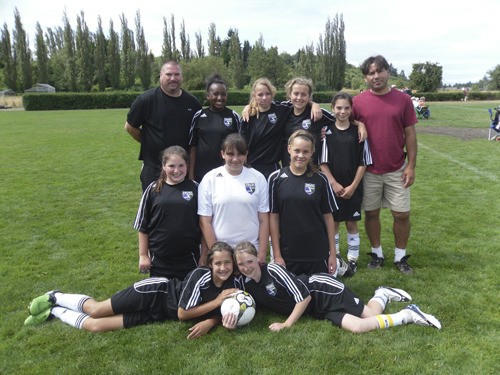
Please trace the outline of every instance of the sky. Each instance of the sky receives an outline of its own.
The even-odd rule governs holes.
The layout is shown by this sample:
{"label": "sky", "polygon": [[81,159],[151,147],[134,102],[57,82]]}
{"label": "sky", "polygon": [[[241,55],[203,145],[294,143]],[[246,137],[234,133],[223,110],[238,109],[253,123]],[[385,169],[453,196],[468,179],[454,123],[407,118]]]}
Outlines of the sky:
{"label": "sky", "polygon": [[214,2],[203,0],[124,1],[120,2],[100,0],[0,0],[0,27],[7,25],[12,39],[14,27],[14,11],[16,6],[21,16],[21,21],[30,41],[30,48],[34,50],[35,27],[38,21],[44,31],[48,28],[63,27],[63,16],[65,12],[74,30],[77,17],[83,11],[86,22],[91,32],[96,32],[98,16],[101,16],[103,28],[106,34],[109,27],[109,21],[113,20],[115,32],[120,30],[119,15],[124,14],[130,29],[135,30],[136,11],[140,11],[141,21],[149,47],[156,56],[161,55],[164,17],[169,21],[172,14],[175,18],[177,36],[183,19],[186,32],[190,39],[191,49],[195,49],[195,34],[200,32],[207,52],[208,29],[211,23],[215,23],[217,35],[223,40],[230,28],[237,29],[241,42],[248,40],[252,46],[262,35],[266,49],[276,45],[279,52],[296,53],[299,49],[311,44],[316,46],[320,35],[324,34],[326,22],[338,15],[344,18],[348,63],[358,66],[366,57],[381,54],[399,71],[403,70],[408,77],[414,63],[436,63],[443,67],[443,84],[477,82],[500,63],[499,39],[500,35],[500,0],[480,0],[459,2],[455,0],[355,0],[351,1],[327,0],[303,1],[221,0]]}

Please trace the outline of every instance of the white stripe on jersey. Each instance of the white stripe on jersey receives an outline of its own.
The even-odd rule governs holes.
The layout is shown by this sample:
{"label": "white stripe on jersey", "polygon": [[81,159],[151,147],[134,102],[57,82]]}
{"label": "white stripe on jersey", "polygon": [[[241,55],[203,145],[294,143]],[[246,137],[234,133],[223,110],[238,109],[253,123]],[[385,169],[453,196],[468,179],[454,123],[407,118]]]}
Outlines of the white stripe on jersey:
{"label": "white stripe on jersey", "polygon": [[[296,303],[303,301],[302,292],[299,290],[289,274],[286,272],[284,270],[281,266],[272,263],[267,266],[270,275],[275,281],[286,289],[293,297]],[[297,279],[297,281],[302,282],[301,280]]]}
{"label": "white stripe on jersey", "polygon": [[[315,292],[334,295],[341,294],[345,288],[344,284],[333,277],[327,274],[314,274],[309,277],[308,282],[308,286],[311,292]],[[312,288],[314,285],[311,283],[325,284],[329,286],[326,287],[329,291],[320,289]],[[331,291],[329,287],[334,287]]]}
{"label": "white stripe on jersey", "polygon": [[[325,182],[325,186],[327,187],[328,191],[327,190],[328,202],[330,207],[330,211],[333,212],[337,210],[339,210],[332,187],[327,178],[326,175],[321,172],[318,171],[317,174],[321,177],[322,177]],[[335,206],[332,206],[332,200],[333,201],[333,205]]]}
{"label": "white stripe on jersey", "polygon": [[364,142],[363,157],[365,165],[372,165],[373,163],[371,152],[369,146],[368,140],[365,140]]}
{"label": "white stripe on jersey", "polygon": [[169,293],[166,291],[158,290],[158,288],[151,289],[145,290],[144,289],[140,290],[139,289],[144,286],[160,284],[169,282],[169,279],[164,277],[151,277],[139,281],[137,282],[133,285],[136,292],[145,294],[148,293],[156,293],[160,292]]}
{"label": "white stripe on jersey", "polygon": [[156,184],[156,180],[147,187],[141,198],[141,199],[136,217],[134,224],[134,229],[139,230],[141,226],[144,219],[146,203],[148,197],[150,192]]}
{"label": "white stripe on jersey", "polygon": [[[197,306],[200,298],[200,290],[203,286],[211,281],[212,275],[210,269],[209,271],[202,275],[196,282],[193,288],[192,294],[190,296],[185,309],[187,310],[192,307]],[[191,279],[199,272],[192,272],[189,277],[189,278],[185,284],[183,289],[180,295],[179,300],[180,302],[183,298],[183,296],[187,286],[191,284]]]}

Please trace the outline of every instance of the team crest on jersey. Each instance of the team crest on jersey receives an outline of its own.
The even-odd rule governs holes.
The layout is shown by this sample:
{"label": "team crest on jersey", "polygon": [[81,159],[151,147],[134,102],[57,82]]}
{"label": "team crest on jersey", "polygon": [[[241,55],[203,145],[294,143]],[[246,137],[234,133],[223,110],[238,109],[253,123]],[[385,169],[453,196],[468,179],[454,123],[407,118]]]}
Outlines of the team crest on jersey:
{"label": "team crest on jersey", "polygon": [[270,282],[272,283],[266,285],[266,290],[269,295],[274,296],[277,294],[277,290],[273,282]]}
{"label": "team crest on jersey", "polygon": [[224,124],[226,127],[230,127],[232,124],[232,118],[224,118]]}
{"label": "team crest on jersey", "polygon": [[182,195],[183,199],[187,200],[185,201],[189,201],[194,197],[194,193],[191,191],[182,191]]}
{"label": "team crest on jersey", "polygon": [[245,188],[248,193],[252,195],[255,192],[256,188],[255,183],[245,183]]}
{"label": "team crest on jersey", "polygon": [[315,191],[315,184],[307,183],[305,183],[304,190],[307,193],[305,194],[312,195]]}
{"label": "team crest on jersey", "polygon": [[309,129],[311,125],[311,120],[309,119],[307,119],[302,122],[302,128],[306,130],[308,130]]}
{"label": "team crest on jersey", "polygon": [[274,124],[277,122],[277,115],[274,113],[270,113],[272,114],[268,114],[268,118],[271,123]]}

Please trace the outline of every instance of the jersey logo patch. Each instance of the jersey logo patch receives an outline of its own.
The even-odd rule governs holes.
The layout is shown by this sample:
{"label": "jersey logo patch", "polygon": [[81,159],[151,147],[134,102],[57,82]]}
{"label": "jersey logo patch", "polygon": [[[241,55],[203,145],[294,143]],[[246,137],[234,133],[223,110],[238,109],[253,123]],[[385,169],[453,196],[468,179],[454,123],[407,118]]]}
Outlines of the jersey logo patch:
{"label": "jersey logo patch", "polygon": [[287,172],[283,172],[280,176],[280,178],[286,178],[289,176],[285,173]]}
{"label": "jersey logo patch", "polygon": [[256,188],[255,183],[245,183],[245,188],[247,192],[251,195],[254,193]]}
{"label": "jersey logo patch", "polygon": [[222,173],[219,172],[216,176],[217,177],[223,177]]}
{"label": "jersey logo patch", "polygon": [[354,298],[354,300],[357,306],[358,304],[359,306],[359,302],[360,302],[358,298]]}
{"label": "jersey logo patch", "polygon": [[200,117],[203,118],[209,117],[204,113],[202,113]]}
{"label": "jersey logo patch", "polygon": [[232,125],[232,118],[224,118],[224,124],[227,128],[228,127]]}
{"label": "jersey logo patch", "polygon": [[186,200],[186,201],[190,201],[194,196],[194,193],[191,191],[182,191],[182,198]]}
{"label": "jersey logo patch", "polygon": [[274,296],[277,294],[277,290],[274,284],[274,283],[270,282],[272,283],[266,285],[266,290],[269,295]]}
{"label": "jersey logo patch", "polygon": [[307,183],[305,183],[304,190],[306,194],[310,195],[314,194],[315,190],[315,184]]}
{"label": "jersey logo patch", "polygon": [[302,122],[302,128],[306,130],[310,128],[311,124],[311,120],[309,119],[307,119]]}
{"label": "jersey logo patch", "polygon": [[360,214],[357,210],[353,215],[353,217],[359,217],[360,215]]}
{"label": "jersey logo patch", "polygon": [[268,114],[268,118],[271,123],[274,124],[277,122],[277,115],[274,113],[270,113],[272,114]]}

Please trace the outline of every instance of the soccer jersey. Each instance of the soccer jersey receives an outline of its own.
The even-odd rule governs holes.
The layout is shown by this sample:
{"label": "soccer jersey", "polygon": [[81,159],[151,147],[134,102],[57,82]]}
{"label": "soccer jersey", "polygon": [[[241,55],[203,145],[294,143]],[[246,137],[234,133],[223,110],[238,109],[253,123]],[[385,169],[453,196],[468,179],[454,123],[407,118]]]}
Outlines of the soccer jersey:
{"label": "soccer jersey", "polygon": [[324,215],[333,212],[338,209],[332,189],[325,175],[319,172],[315,172],[308,176],[309,172],[297,177],[290,171],[290,167],[285,167],[273,173],[269,179],[269,187],[270,213],[279,213],[280,243],[281,254],[285,260],[304,261],[312,261],[327,260],[329,256],[329,240]]}
{"label": "soccer jersey", "polygon": [[[328,129],[325,138],[322,143],[322,147],[320,155],[320,162],[328,164],[330,171],[337,182],[345,187],[351,185],[357,173],[358,167],[371,164],[371,154],[368,145],[368,141],[358,142],[358,131],[357,127],[351,124],[347,129],[343,130],[338,129],[333,123]],[[353,202],[361,204],[362,196],[362,184],[360,183],[350,199]],[[341,204],[342,198],[338,198],[339,205]]]}
{"label": "soccer jersey", "polygon": [[226,107],[222,111],[218,112],[211,111],[209,108],[202,109],[195,114],[191,125],[189,143],[191,147],[196,147],[196,159],[194,160],[195,172],[195,180],[200,181],[206,173],[215,168],[224,164],[224,161],[221,156],[221,145],[223,141],[228,135],[236,132],[240,132],[241,124],[241,117],[234,111]]}
{"label": "soccer jersey", "polygon": [[134,224],[134,228],[149,235],[149,251],[156,257],[166,260],[173,261],[177,260],[198,259],[201,234],[197,212],[198,206],[198,184],[193,181],[186,179],[180,183],[175,185],[164,184],[160,192],[155,192],[156,182],[149,185],[142,197]]}
{"label": "soccer jersey", "polygon": [[257,308],[264,307],[274,312],[285,315],[289,315],[293,310],[296,304],[302,301],[309,296],[309,292],[305,284],[294,275],[280,265],[272,263],[260,266],[261,270],[261,278],[258,283],[251,279],[244,276],[239,277],[236,281],[237,287],[250,293],[256,302]]}
{"label": "soccer jersey", "polygon": [[315,139],[315,152],[312,158],[313,164],[319,164],[318,157],[322,142],[321,133],[322,128],[330,125],[335,122],[335,117],[329,112],[323,109],[322,110],[323,115],[321,119],[313,122],[311,118],[311,107],[307,106],[303,113],[297,116],[292,112],[287,121],[285,127],[285,134],[283,142],[283,152],[281,162],[283,167],[290,165],[290,156],[288,152],[288,138],[297,130],[306,130],[314,135]]}
{"label": "soccer jersey", "polygon": [[158,87],[149,90],[138,96],[132,104],[127,116],[127,121],[132,127],[141,128],[141,146],[139,159],[143,161],[145,165],[161,168],[161,152],[166,148],[173,145],[178,145],[184,148],[188,151],[189,145],[189,132],[193,116],[201,107],[200,103],[195,97],[183,90],[179,97],[172,97],[167,95]]}
{"label": "soccer jersey", "polygon": [[247,161],[251,166],[253,163],[260,164],[277,164],[280,160],[282,152],[282,143],[286,121],[292,110],[289,104],[285,103],[279,103],[272,102],[270,110],[259,113],[259,117],[253,115],[248,122],[243,121],[242,126],[242,133],[245,137],[247,142],[249,152],[248,153]]}
{"label": "soccer jersey", "polygon": [[[178,306],[186,310],[213,300],[217,298],[224,289],[234,288],[235,284],[233,276],[226,280],[221,287],[217,287],[213,282],[212,277],[211,270],[205,267],[201,267],[194,270],[185,278],[182,290],[179,296]],[[220,315],[220,309],[219,307],[206,314],[203,316],[206,317]]]}
{"label": "soccer jersey", "polygon": [[414,108],[410,96],[392,88],[390,92],[384,95],[375,95],[368,90],[358,95],[353,98],[353,110],[352,114],[353,118],[365,124],[370,140],[370,148],[373,160],[373,164],[367,167],[368,172],[376,174],[383,174],[396,171],[400,169],[404,163],[405,157],[404,149],[405,145],[404,128],[416,124],[417,120]]}
{"label": "soccer jersey", "polygon": [[200,183],[199,190],[198,215],[203,216],[212,216],[212,224],[217,240],[226,242],[233,247],[243,241],[250,241],[258,249],[259,231],[259,222],[258,213],[264,213],[269,212],[269,204],[266,181],[263,175],[255,169],[244,167],[240,175],[234,176],[228,173],[224,165],[207,173]]}

